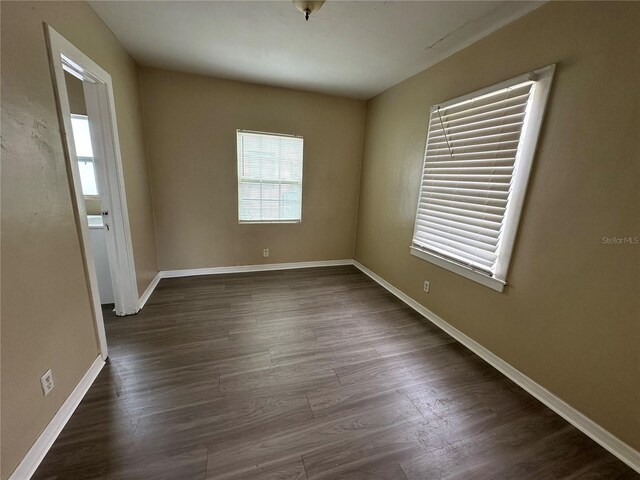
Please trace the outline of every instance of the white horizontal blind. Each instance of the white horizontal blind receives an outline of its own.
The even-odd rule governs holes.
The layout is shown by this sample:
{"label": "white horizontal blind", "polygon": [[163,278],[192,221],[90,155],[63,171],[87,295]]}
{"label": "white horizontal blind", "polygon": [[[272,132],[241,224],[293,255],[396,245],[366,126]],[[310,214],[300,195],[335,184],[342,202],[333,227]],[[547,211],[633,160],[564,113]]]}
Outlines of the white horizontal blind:
{"label": "white horizontal blind", "polygon": [[303,153],[303,138],[298,137],[237,130],[238,200],[239,222],[299,222],[301,218]]}
{"label": "white horizontal blind", "polygon": [[412,243],[414,247],[453,261],[493,277],[499,253],[506,214],[517,168],[518,155],[535,81],[521,81],[516,84],[458,102],[454,101],[432,108],[430,118],[422,180]]}

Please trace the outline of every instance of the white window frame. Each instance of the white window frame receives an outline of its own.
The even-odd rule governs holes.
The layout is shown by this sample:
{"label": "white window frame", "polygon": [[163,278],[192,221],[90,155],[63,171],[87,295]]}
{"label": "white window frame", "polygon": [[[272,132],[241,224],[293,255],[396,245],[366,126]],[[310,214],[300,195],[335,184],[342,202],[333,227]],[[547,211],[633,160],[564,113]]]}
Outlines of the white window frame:
{"label": "white window frame", "polygon": [[302,222],[303,192],[304,157],[304,137],[298,135],[266,132],[240,129],[236,129],[236,145],[238,136],[240,133],[280,137],[283,138],[297,138],[303,140],[303,150],[300,169],[300,178],[299,182],[287,181],[284,182],[280,181],[280,183],[286,183],[300,185],[300,218],[296,219],[256,220],[244,220],[240,219],[240,191],[241,177],[239,157],[240,152],[236,151],[237,183],[237,216],[239,224],[298,224]]}
{"label": "white window frame", "polygon": [[[502,89],[529,81],[534,82],[523,124],[521,138],[516,156],[508,201],[504,216],[502,233],[498,250],[498,257],[493,275],[419,247],[413,243],[417,230],[418,209],[422,190],[422,183],[419,189],[414,228],[410,250],[411,254],[502,293],[507,284],[506,280],[515,242],[538,140],[556,66],[554,64],[491,86],[432,106],[430,112]],[[424,174],[429,131],[426,138],[425,151],[421,179]]]}

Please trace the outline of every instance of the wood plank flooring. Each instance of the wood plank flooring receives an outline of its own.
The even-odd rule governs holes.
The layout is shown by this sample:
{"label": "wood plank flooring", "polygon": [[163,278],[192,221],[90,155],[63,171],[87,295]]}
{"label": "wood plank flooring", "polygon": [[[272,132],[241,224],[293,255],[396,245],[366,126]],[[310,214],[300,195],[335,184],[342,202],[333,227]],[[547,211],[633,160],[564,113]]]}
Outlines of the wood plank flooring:
{"label": "wood plank flooring", "polygon": [[429,323],[352,266],[284,271],[163,279],[140,314],[123,318],[105,315],[111,358],[35,474],[35,479],[402,479],[628,479],[640,477],[625,465],[455,341]]}

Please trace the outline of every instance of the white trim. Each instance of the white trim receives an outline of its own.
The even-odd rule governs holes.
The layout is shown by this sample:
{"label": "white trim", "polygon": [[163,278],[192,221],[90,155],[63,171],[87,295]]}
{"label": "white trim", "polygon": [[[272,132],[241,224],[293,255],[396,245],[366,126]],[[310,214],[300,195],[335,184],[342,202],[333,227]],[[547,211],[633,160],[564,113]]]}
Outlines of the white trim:
{"label": "white trim", "polygon": [[120,316],[138,313],[138,295],[131,237],[124,181],[111,76],[101,78],[102,84],[84,82],[85,100],[90,119],[93,112],[95,121],[90,122],[91,133],[98,184],[102,191],[108,194],[101,197],[102,209],[109,212],[108,216],[103,216],[105,224],[112,228],[106,230],[107,246],[110,262],[116,315]]}
{"label": "white trim", "polygon": [[[72,199],[72,206],[80,239],[80,245],[83,257],[88,289],[91,297],[91,302],[96,328],[96,333],[102,358],[106,360],[108,351],[98,287],[97,278],[88,228],[86,209],[82,189],[71,122],[70,110],[64,72],[68,69],[63,66],[61,59],[66,40],[45,23],[45,33],[49,55],[51,73],[53,80],[54,92],[58,107],[58,114],[61,130],[63,148],[67,161],[67,168]],[[83,74],[72,70],[67,70],[82,81]]]}
{"label": "white trim", "polygon": [[84,198],[82,194],[71,124],[71,117],[64,73],[69,72],[83,81],[83,89],[89,113],[91,135],[94,153],[94,163],[101,193],[101,209],[109,211],[109,216],[104,218],[110,227],[106,235],[116,311],[117,316],[137,313],[139,303],[129,221],[127,208],[120,148],[117,129],[114,95],[111,76],[50,26],[45,24],[45,31],[63,141],[68,165],[72,197],[75,201],[74,211],[80,234],[89,286],[102,356],[106,360],[107,348],[94,264],[88,236]]}
{"label": "white trim", "polygon": [[499,242],[498,249],[499,253],[494,270],[494,278],[506,280],[515,244],[516,237],[522,213],[537,146],[541,133],[543,120],[555,71],[557,65],[553,64],[528,74],[534,82],[526,114],[524,120],[521,137],[522,141],[518,149],[516,157],[511,189],[503,221],[503,232]]}
{"label": "white trim", "polygon": [[629,466],[640,473],[640,453],[555,395],[465,334],[395,287],[354,259],[353,265],[442,330],[466,347],[555,412]]}
{"label": "white trim", "polygon": [[449,259],[441,257],[433,253],[425,251],[411,245],[410,249],[410,253],[415,256],[428,261],[445,269],[460,275],[490,288],[499,292],[503,292],[506,282],[497,279],[480,272],[474,270],[469,267],[459,264]]}
{"label": "white trim", "polygon": [[265,271],[284,270],[306,268],[336,266],[353,265],[353,259],[342,259],[338,260],[316,261],[286,263],[248,265],[204,268],[175,270],[159,271],[160,278],[172,278],[189,276],[222,274],[250,272]]}
{"label": "white trim", "polygon": [[152,280],[147,288],[142,295],[139,300],[139,309],[142,309],[157,286],[159,282],[162,277],[159,271]]}
{"label": "white trim", "polygon": [[9,477],[9,480],[25,480],[30,479],[65,426],[105,364],[101,356],[98,356],[94,361],[85,374],[57,412],[24,457],[18,466]]}

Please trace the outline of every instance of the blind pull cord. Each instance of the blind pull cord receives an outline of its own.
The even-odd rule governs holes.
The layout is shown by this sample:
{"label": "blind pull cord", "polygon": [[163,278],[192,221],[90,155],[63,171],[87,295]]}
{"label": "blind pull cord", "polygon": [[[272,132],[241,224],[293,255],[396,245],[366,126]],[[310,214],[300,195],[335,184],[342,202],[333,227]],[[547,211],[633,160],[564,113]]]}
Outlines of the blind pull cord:
{"label": "blind pull cord", "polygon": [[454,159],[446,131],[445,132],[445,127],[442,120],[440,112],[440,108],[438,105],[437,111],[441,124],[445,138],[445,139],[451,158]]}

